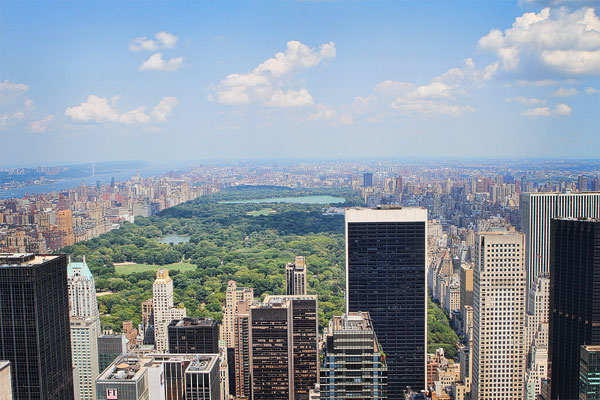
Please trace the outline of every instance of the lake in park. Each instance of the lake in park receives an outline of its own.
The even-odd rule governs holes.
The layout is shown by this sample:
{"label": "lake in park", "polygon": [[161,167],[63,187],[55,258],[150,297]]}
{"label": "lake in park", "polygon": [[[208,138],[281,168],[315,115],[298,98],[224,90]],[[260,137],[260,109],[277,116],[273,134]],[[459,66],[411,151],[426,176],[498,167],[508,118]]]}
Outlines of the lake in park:
{"label": "lake in park", "polygon": [[345,202],[345,198],[341,197],[337,197],[328,195],[314,195],[312,196],[286,197],[274,198],[252,199],[247,200],[225,201],[220,201],[220,203],[229,204],[257,203],[288,203],[311,204],[326,204],[341,203]]}
{"label": "lake in park", "polygon": [[186,243],[190,241],[190,237],[176,234],[168,234],[163,237],[158,239],[158,242],[167,244],[171,243],[175,244],[182,243]]}

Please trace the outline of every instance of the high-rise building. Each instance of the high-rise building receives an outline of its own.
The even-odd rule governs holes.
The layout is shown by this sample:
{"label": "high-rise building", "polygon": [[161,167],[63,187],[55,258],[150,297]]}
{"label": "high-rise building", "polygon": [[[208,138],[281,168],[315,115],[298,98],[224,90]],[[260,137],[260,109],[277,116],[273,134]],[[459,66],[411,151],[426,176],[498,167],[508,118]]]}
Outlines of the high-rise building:
{"label": "high-rise building", "polygon": [[579,400],[595,400],[600,399],[600,346],[582,345],[580,352],[580,359],[579,376],[580,380],[579,387]]}
{"label": "high-rise building", "polygon": [[0,254],[0,360],[10,360],[13,385],[13,395],[15,400],[51,399],[64,400],[74,398],[74,394],[69,321],[69,309],[67,279],[67,257],[62,255]]}
{"label": "high-rise building", "polygon": [[477,234],[476,261],[474,272],[473,311],[474,315],[473,342],[473,360],[472,399],[477,400],[511,400],[523,398],[523,390],[525,359],[525,314],[526,292],[525,261],[525,237],[519,232],[486,232]]}
{"label": "high-rise building", "polygon": [[307,286],[306,281],[306,269],[305,258],[302,256],[296,256],[294,263],[288,263],[286,266],[286,291],[287,295],[306,295],[306,290]]}
{"label": "high-rise building", "polygon": [[168,342],[168,326],[173,320],[177,320],[187,317],[186,308],[175,308],[173,301],[173,280],[169,277],[167,269],[159,269],[156,273],[156,279],[153,285],[153,297],[154,323],[155,345],[157,352],[167,352],[169,347]]}
{"label": "high-rise building", "polygon": [[522,218],[522,230],[526,238],[526,257],[527,285],[529,291],[535,284],[538,276],[545,276],[549,275],[550,255],[550,219],[558,217],[591,218],[600,218],[600,193],[589,193],[579,194],[569,193],[565,194],[551,193],[522,193],[520,200],[520,206]]}
{"label": "high-rise building", "polygon": [[578,398],[580,350],[581,345],[600,345],[600,219],[568,219],[564,218],[551,220],[550,267],[550,297],[549,364],[552,399],[574,399]]}
{"label": "high-rise building", "polygon": [[237,311],[234,318],[234,332],[235,354],[234,358],[235,368],[235,396],[238,398],[250,398],[251,390],[250,352],[250,318],[249,301],[238,302]]}
{"label": "high-rise building", "polygon": [[379,208],[350,208],[346,210],[346,286],[347,312],[369,312],[378,339],[385,353],[388,366],[388,398],[400,398],[408,386],[417,391],[425,389],[426,379],[427,317],[426,272],[426,249],[427,209],[418,208],[383,207]]}
{"label": "high-rise building", "polygon": [[96,395],[95,380],[99,374],[98,344],[99,328],[100,326],[98,317],[82,317],[72,316],[70,319],[71,343],[72,351],[72,361],[75,372],[74,379],[78,380],[79,395],[78,399],[85,400],[83,399],[92,400],[96,399]]}
{"label": "high-rise building", "polygon": [[588,183],[587,176],[583,175],[579,175],[581,176],[578,176],[578,185],[577,185],[579,192],[586,192],[588,189]]}
{"label": "high-rise building", "polygon": [[126,339],[125,334],[103,334],[98,337],[98,354],[99,372],[101,373],[118,357],[125,354],[127,350]]}
{"label": "high-rise building", "polygon": [[387,399],[387,366],[384,352],[379,344],[368,313],[364,312],[353,312],[348,315],[334,316],[323,336],[321,347],[322,351],[320,378],[321,399],[326,399],[330,400],[351,398],[380,400]]}
{"label": "high-rise building", "polygon": [[173,320],[168,326],[168,335],[169,353],[174,354],[215,354],[219,353],[218,340],[218,326],[217,321],[211,319],[201,318],[184,318],[180,320]]}
{"label": "high-rise building", "polygon": [[71,245],[75,243],[75,238],[73,229],[72,214],[71,210],[67,209],[63,209],[58,212],[58,230],[63,233],[62,242],[62,246]]}
{"label": "high-rise building", "polygon": [[318,381],[319,374],[318,333],[318,308],[317,295],[308,296],[266,296],[263,303],[253,304],[250,308],[250,366],[252,377],[252,399],[282,399],[301,400],[308,399],[309,392]]}
{"label": "high-rise building", "polygon": [[219,358],[220,364],[219,368],[220,382],[220,400],[229,400],[230,396],[230,389],[229,391],[230,384],[229,380],[230,378],[229,374],[229,370],[227,350],[226,344],[224,340],[219,340]]}
{"label": "high-rise building", "polygon": [[398,194],[402,194],[403,190],[403,183],[402,176],[398,176],[395,181],[395,192],[398,196]]}
{"label": "high-rise building", "polygon": [[67,269],[70,312],[70,323],[71,337],[72,359],[75,374],[74,379],[78,380],[79,400],[92,400],[96,398],[95,385],[95,380],[99,373],[98,344],[98,338],[101,328],[94,279],[84,257],[82,262],[73,262],[69,259]]}
{"label": "high-rise building", "polygon": [[530,293],[528,309],[526,316],[526,331],[525,348],[528,360],[528,365],[526,373],[525,398],[528,400],[534,400],[541,394],[542,386],[542,381],[548,379],[548,357],[549,305],[550,279],[545,276],[539,276],[534,287]]}
{"label": "high-rise building", "polygon": [[363,187],[372,187],[373,185],[373,174],[369,172],[363,174]]}
{"label": "high-rise building", "polygon": [[[140,357],[132,355],[121,355],[101,373],[96,380],[97,400],[149,400],[150,396],[150,379],[148,375],[148,368],[145,368]],[[155,385],[165,385],[159,375],[154,381]]]}
{"label": "high-rise building", "polygon": [[237,311],[238,303],[244,301],[252,301],[254,296],[253,288],[237,287],[236,281],[230,280],[227,287],[225,303],[223,309],[223,319],[221,327],[221,339],[226,341],[228,348],[234,348],[235,344],[233,339],[234,333],[234,317]]}
{"label": "high-rise building", "polygon": [[0,361],[0,400],[13,400],[12,388],[11,369],[10,365],[11,365],[9,361]]}

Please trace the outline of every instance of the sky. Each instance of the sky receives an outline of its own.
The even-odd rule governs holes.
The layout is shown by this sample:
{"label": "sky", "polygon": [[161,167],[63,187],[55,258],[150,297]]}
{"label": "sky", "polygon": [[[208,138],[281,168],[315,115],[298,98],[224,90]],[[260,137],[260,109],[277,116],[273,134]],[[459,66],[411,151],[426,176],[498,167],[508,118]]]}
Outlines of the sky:
{"label": "sky", "polygon": [[600,156],[600,12],[597,2],[570,0],[437,1],[419,0],[369,1],[89,1],[4,1],[0,2],[0,165],[38,164],[122,160],[199,160],[417,158],[596,158]]}

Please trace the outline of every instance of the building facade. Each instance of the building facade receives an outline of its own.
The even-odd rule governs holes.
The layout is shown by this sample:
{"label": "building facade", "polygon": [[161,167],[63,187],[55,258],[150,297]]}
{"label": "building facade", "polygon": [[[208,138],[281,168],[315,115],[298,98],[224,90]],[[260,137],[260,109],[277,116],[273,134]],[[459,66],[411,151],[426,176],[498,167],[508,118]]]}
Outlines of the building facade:
{"label": "building facade", "polygon": [[485,232],[476,235],[476,263],[474,271],[473,312],[474,325],[473,332],[473,363],[472,394],[473,400],[510,400],[523,398],[523,390],[525,359],[525,314],[526,292],[525,259],[525,238],[521,233],[511,232]]}
{"label": "building facade", "polygon": [[153,285],[153,300],[154,322],[155,347],[158,352],[167,352],[169,348],[168,341],[168,325],[174,320],[178,320],[187,316],[185,308],[175,308],[173,301],[173,280],[169,277],[167,269],[159,269],[156,273],[156,279]]}
{"label": "building facade", "polygon": [[235,345],[234,349],[235,377],[235,396],[238,398],[250,398],[251,392],[250,350],[250,301],[238,302],[237,311],[234,320],[234,341]]}
{"label": "building facade", "polygon": [[386,208],[350,208],[346,210],[346,286],[347,312],[369,311],[378,340],[385,352],[388,369],[388,398],[400,398],[408,386],[417,391],[425,389],[426,379],[427,315],[426,273],[427,235],[427,209],[390,207]]}
{"label": "building facade", "polygon": [[174,354],[215,354],[219,353],[218,340],[218,326],[217,321],[211,319],[201,318],[184,318],[180,320],[173,320],[168,326],[168,333],[169,353]]}
{"label": "building facade", "polygon": [[98,354],[99,372],[102,373],[116,358],[125,354],[127,350],[126,345],[126,337],[122,334],[103,334],[98,337]]}
{"label": "building facade", "polygon": [[4,254],[0,256],[0,360],[7,360],[11,362],[12,383],[13,396],[15,400],[74,400],[73,370],[72,365],[69,315],[69,302],[67,276],[67,258],[63,255]]}
{"label": "building facade", "polygon": [[582,345],[580,352],[580,359],[579,376],[580,380],[579,387],[579,400],[600,400],[600,346],[594,346]]}
{"label": "building facade", "polygon": [[307,284],[306,273],[306,269],[305,258],[302,256],[296,256],[294,263],[288,263],[286,266],[286,295],[306,295]]}
{"label": "building facade", "polygon": [[233,340],[234,332],[234,317],[237,311],[238,303],[244,301],[252,301],[254,296],[253,288],[237,287],[236,281],[230,280],[226,291],[226,297],[223,312],[223,319],[221,327],[221,339],[226,341],[228,348],[235,348],[234,338]]}
{"label": "building facade", "polygon": [[282,399],[301,400],[308,399],[309,392],[318,381],[319,374],[318,333],[318,304],[316,296],[266,296],[263,303],[253,304],[250,308],[250,364],[253,399]]}
{"label": "building facade", "polygon": [[324,333],[321,345],[320,398],[329,400],[350,398],[380,400],[387,399],[387,367],[385,354],[379,345],[369,314],[365,312],[355,312],[347,315],[333,317],[326,332]]}
{"label": "building facade", "polygon": [[580,345],[600,345],[600,219],[551,219],[550,292],[549,367],[551,383],[551,399],[578,398],[579,385]]}

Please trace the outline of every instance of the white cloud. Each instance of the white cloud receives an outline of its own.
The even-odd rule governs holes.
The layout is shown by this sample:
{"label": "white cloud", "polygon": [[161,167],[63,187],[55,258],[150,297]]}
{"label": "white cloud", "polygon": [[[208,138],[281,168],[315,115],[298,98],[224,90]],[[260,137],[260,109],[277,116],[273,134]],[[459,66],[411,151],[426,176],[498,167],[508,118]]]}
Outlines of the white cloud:
{"label": "white cloud", "polygon": [[31,121],[28,125],[28,130],[34,133],[41,133],[45,132],[48,128],[49,124],[54,120],[54,116],[53,115],[49,115],[39,120]]}
{"label": "white cloud", "polygon": [[499,59],[502,70],[511,71],[518,74],[536,68],[569,76],[594,75],[600,74],[600,20],[596,14],[594,8],[581,8],[571,12],[565,8],[553,9],[545,8],[538,13],[529,12],[517,17],[511,28],[504,31],[494,29],[488,34],[479,40],[479,48],[495,53]]}
{"label": "white cloud", "polygon": [[139,107],[132,110],[121,113],[118,112],[115,105],[117,97],[113,97],[111,102],[106,98],[101,97],[94,95],[90,95],[86,102],[82,102],[79,106],[70,107],[65,110],[65,115],[73,121],[84,123],[106,123],[108,122],[129,125],[145,125],[154,122],[160,123],[165,122],[172,109],[177,105],[177,101],[175,97],[164,97],[158,105],[154,107],[149,116],[145,111],[145,107]]}
{"label": "white cloud", "polygon": [[438,81],[434,81],[427,85],[420,86],[418,87],[407,95],[408,98],[417,99],[432,99],[447,98],[451,96],[452,92],[452,87]]}
{"label": "white cloud", "polygon": [[404,113],[408,114],[415,113],[429,115],[438,114],[455,117],[475,111],[473,107],[466,105],[447,104],[431,100],[425,100],[421,99],[417,100],[408,100],[403,98],[399,98],[392,103],[391,107],[399,110]]}
{"label": "white cloud", "polygon": [[551,95],[554,97],[568,97],[573,96],[578,94],[578,90],[575,88],[559,88]]}
{"label": "white cloud", "polygon": [[335,45],[333,42],[322,44],[318,49],[313,49],[298,41],[288,41],[285,52],[279,52],[259,65],[248,73],[237,73],[231,74],[221,81],[212,94],[208,96],[209,100],[229,105],[237,105],[251,103],[256,103],[268,106],[285,107],[293,107],[310,106],[315,102],[306,88],[296,89],[289,87],[292,74],[299,70],[315,67],[324,61],[335,57],[336,53]]}
{"label": "white cloud", "polygon": [[152,116],[156,121],[161,123],[166,122],[167,118],[173,110],[178,104],[176,97],[164,97],[159,103],[159,104],[154,107],[151,113]]}
{"label": "white cloud", "polygon": [[305,89],[295,90],[289,90],[284,93],[282,89],[277,89],[273,94],[270,99],[266,103],[267,105],[275,107],[299,107],[312,105],[314,103],[312,95]]}
{"label": "white cloud", "polygon": [[3,96],[8,93],[15,92],[24,92],[28,91],[28,87],[29,88],[27,84],[11,82],[7,80],[3,81],[0,81],[0,96]]}
{"label": "white cloud", "polygon": [[162,31],[155,34],[156,40],[145,37],[138,37],[133,40],[130,45],[130,50],[135,52],[144,51],[155,51],[160,48],[166,49],[174,47],[178,41],[178,37],[170,33]]}
{"label": "white cloud", "polygon": [[308,120],[314,121],[319,120],[328,120],[328,121],[332,120],[336,117],[336,113],[335,109],[329,106],[321,104],[316,105],[316,110],[313,114],[309,115]]}
{"label": "white cloud", "polygon": [[162,58],[162,53],[159,52],[154,54],[149,58],[138,68],[142,71],[152,70],[157,71],[175,71],[179,69],[184,61],[184,57],[178,57],[172,58],[167,61]]}
{"label": "white cloud", "polygon": [[552,109],[549,107],[540,107],[524,110],[520,115],[531,118],[544,117],[551,117],[566,116],[571,114],[572,109],[568,105],[564,104],[558,104]]}
{"label": "white cloud", "polygon": [[508,102],[515,102],[523,104],[530,105],[545,104],[545,100],[543,100],[535,98],[529,98],[521,96],[517,96],[513,97],[504,99]]}
{"label": "white cloud", "polygon": [[548,79],[544,80],[538,80],[534,81],[522,80],[518,80],[519,85],[522,86],[554,86],[559,84],[559,82],[555,80],[551,80]]}
{"label": "white cloud", "polygon": [[586,94],[593,94],[600,93],[600,90],[597,89],[592,87],[587,87],[585,90]]}

